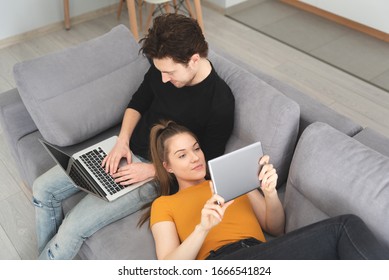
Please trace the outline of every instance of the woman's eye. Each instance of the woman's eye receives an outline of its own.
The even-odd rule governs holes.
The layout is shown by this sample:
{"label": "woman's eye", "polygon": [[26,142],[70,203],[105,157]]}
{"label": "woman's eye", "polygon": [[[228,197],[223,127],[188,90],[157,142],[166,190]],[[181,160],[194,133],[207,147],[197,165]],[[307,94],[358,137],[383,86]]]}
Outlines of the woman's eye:
{"label": "woman's eye", "polygon": [[184,158],[185,156],[185,154],[181,154],[180,156],[179,154],[179,158]]}

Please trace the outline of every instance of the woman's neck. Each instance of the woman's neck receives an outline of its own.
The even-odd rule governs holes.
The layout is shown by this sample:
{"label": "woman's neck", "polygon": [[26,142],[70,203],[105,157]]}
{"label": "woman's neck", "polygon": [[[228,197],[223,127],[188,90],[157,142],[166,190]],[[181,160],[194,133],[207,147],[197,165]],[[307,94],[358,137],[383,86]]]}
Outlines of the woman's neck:
{"label": "woman's neck", "polygon": [[178,180],[179,191],[182,190],[186,189],[193,186],[198,185],[202,183],[207,179],[203,178],[202,179],[196,180],[179,180],[178,178],[177,182]]}

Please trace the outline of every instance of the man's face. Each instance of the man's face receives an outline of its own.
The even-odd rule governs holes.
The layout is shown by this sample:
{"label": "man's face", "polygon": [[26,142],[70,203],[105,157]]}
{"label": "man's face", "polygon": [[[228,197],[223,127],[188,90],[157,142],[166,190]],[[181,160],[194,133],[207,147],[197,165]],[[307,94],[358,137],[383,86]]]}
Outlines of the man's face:
{"label": "man's face", "polygon": [[197,72],[196,72],[193,59],[189,61],[188,65],[183,64],[174,62],[172,58],[168,57],[160,59],[153,59],[154,64],[157,69],[161,72],[162,82],[164,83],[171,82],[175,87],[180,88],[186,86],[190,86]]}

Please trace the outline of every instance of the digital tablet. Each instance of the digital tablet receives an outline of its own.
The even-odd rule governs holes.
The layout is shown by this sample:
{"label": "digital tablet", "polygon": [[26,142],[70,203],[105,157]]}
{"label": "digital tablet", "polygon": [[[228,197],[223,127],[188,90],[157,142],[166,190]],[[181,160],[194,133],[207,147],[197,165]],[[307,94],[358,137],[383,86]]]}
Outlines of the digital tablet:
{"label": "digital tablet", "polygon": [[260,182],[258,176],[260,169],[259,160],[264,155],[260,141],[255,143],[208,161],[208,166],[213,184],[214,192],[224,198],[226,202],[247,193],[260,186]]}

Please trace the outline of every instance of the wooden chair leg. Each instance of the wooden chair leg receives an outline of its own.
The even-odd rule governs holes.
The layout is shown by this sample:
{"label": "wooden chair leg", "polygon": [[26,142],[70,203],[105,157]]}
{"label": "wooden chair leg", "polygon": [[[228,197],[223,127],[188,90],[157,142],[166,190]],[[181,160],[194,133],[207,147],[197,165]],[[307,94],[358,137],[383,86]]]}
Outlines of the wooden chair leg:
{"label": "wooden chair leg", "polygon": [[121,19],[120,18],[123,5],[123,4],[125,0],[120,0],[120,1],[117,12],[117,20]]}
{"label": "wooden chair leg", "polygon": [[65,0],[63,1],[64,5],[64,16],[65,20],[64,21],[65,25],[65,29],[68,30],[70,29],[70,21],[69,4],[69,0]]}
{"label": "wooden chair leg", "polygon": [[189,0],[185,0],[185,4],[188,11],[190,17],[195,18],[195,15],[194,14]]}
{"label": "wooden chair leg", "polygon": [[174,13],[175,12],[177,15],[178,9],[177,0],[173,0]]}
{"label": "wooden chair leg", "polygon": [[138,11],[139,25],[142,31],[143,21],[143,14],[142,16],[143,3],[144,1],[143,0],[139,0],[138,3]]}
{"label": "wooden chair leg", "polygon": [[146,23],[145,29],[146,33],[149,28],[151,24],[151,22],[155,8],[155,4],[151,4],[149,8],[150,9],[149,12]]}
{"label": "wooden chair leg", "polygon": [[164,8],[166,12],[166,13],[170,13],[170,7],[168,2],[164,4]]}

